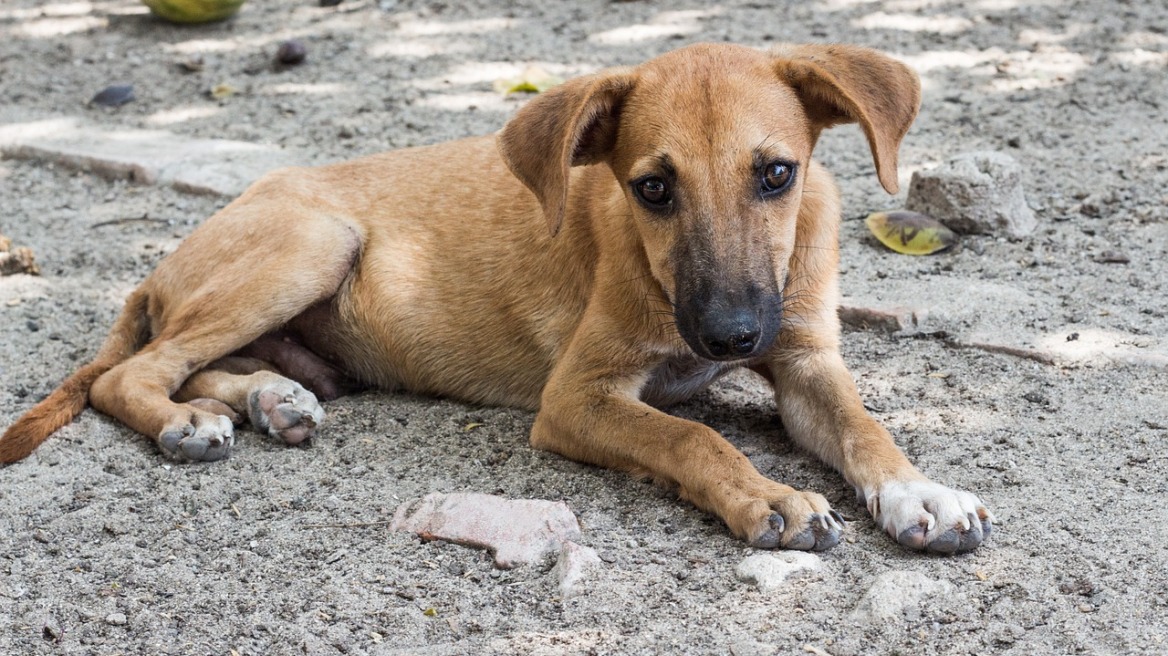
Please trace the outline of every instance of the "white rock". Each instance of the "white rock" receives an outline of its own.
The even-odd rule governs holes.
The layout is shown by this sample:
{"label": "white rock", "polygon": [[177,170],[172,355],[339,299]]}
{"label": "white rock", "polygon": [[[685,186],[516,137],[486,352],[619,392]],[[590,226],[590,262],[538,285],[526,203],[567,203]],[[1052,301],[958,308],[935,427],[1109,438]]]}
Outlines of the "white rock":
{"label": "white rock", "polygon": [[756,586],[765,592],[779,588],[793,574],[806,571],[813,572],[822,569],[822,562],[819,557],[809,553],[793,551],[758,553],[744,559],[736,568],[736,575],[739,580]]}
{"label": "white rock", "polygon": [[921,573],[912,571],[890,571],[878,576],[852,612],[853,620],[883,623],[902,619],[906,613],[918,610],[921,603],[931,597],[950,593],[954,587],[949,582],[932,579]]}
{"label": "white rock", "polygon": [[932,216],[956,232],[970,234],[1007,235],[1013,237],[1022,237],[1031,233],[1036,228],[1036,220],[1024,197],[1021,181],[1021,168],[1011,156],[995,151],[980,151],[957,155],[938,168],[913,173],[906,203],[906,209]]}
{"label": "white rock", "polygon": [[584,591],[580,585],[589,571],[599,566],[601,561],[596,551],[592,548],[580,545],[570,541],[566,541],[562,544],[556,564],[552,572],[559,582],[561,597],[566,599]]}

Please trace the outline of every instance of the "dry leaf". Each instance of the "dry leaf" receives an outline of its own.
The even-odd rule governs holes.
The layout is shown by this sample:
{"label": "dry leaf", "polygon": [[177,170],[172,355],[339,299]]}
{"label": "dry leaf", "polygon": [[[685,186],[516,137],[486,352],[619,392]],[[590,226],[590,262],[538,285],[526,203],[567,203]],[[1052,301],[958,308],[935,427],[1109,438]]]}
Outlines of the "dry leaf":
{"label": "dry leaf", "polygon": [[901,210],[883,212],[877,212],[868,216],[865,222],[872,234],[887,247],[898,253],[913,255],[925,255],[935,253],[951,247],[957,242],[957,237],[952,231],[933,218],[923,214]]}
{"label": "dry leaf", "polygon": [[519,77],[500,79],[495,81],[493,86],[495,91],[504,95],[523,92],[540,93],[563,82],[563,79],[550,73],[538,66],[533,65],[527,67]]}

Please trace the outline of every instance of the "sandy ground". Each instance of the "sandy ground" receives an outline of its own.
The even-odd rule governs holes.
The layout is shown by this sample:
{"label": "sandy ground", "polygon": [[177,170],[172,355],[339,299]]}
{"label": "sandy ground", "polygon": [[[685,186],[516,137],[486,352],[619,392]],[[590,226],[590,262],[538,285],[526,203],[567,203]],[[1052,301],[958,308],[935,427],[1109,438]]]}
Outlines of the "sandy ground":
{"label": "sandy ground", "polygon": [[[707,422],[731,438],[769,477],[821,491],[850,521],[846,542],[823,556],[822,570],[765,593],[735,578],[735,566],[752,552],[715,521],[656,486],[531,450],[526,443],[530,413],[371,392],[330,403],[326,435],[307,448],[288,449],[244,431],[230,461],[205,465],[173,465],[145,440],[90,409],[23,463],[0,470],[0,654],[797,654],[1162,654],[1168,652],[1167,510],[1168,371],[1152,357],[1127,366],[1100,357],[1055,365],[953,346],[943,339],[848,330],[844,352],[870,408],[929,476],[980,493],[1000,520],[991,541],[973,554],[947,559],[906,553],[876,529],[838,476],[789,444],[764,389],[748,377],[732,378],[674,412]],[[325,161],[496,130],[522,100],[496,96],[490,83],[535,62],[563,76],[642,59],[692,41],[841,41],[882,48],[915,66],[925,83],[924,108],[901,153],[902,176],[966,150],[997,149],[1017,157],[1040,228],[1025,240],[972,237],[956,252],[920,259],[891,255],[866,234],[861,219],[868,211],[899,205],[880,191],[859,129],[846,126],[824,137],[817,152],[844,187],[843,287],[850,298],[931,308],[930,331],[1032,347],[1092,334],[1141,353],[1160,353],[1168,336],[1168,123],[1168,14],[1162,2],[881,0],[663,2],[346,2],[331,10],[306,2],[251,2],[227,23],[184,29],[153,21],[133,1],[6,0],[0,7],[0,123],[79,114],[107,128],[148,128],[279,145]],[[0,232],[35,250],[45,275],[0,278],[0,427],[8,424],[95,352],[126,294],[167,251],[225,200],[115,182],[33,161],[0,161]],[[549,563],[501,571],[485,552],[387,531],[386,523],[401,502],[433,491],[471,491],[566,501],[585,525],[583,541],[604,559],[579,596],[562,600]],[[863,601],[873,584],[893,572],[912,572],[927,590]],[[116,81],[136,84],[137,100],[116,110],[84,106],[97,90]],[[277,43],[292,36],[309,45],[308,63],[283,72],[268,66]],[[220,103],[204,93],[221,82],[241,91]],[[175,63],[200,54],[203,70],[186,74]],[[1122,252],[1128,263],[1098,262],[1106,251]]]}

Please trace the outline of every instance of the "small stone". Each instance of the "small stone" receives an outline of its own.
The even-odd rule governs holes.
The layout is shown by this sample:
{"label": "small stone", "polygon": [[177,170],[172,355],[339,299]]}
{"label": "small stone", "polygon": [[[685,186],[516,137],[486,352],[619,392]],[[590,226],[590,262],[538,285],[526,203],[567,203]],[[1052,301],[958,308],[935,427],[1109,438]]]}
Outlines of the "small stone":
{"label": "small stone", "polygon": [[1101,218],[1103,212],[1098,203],[1093,201],[1084,201],[1079,207],[1079,212],[1084,216],[1090,218]]}
{"label": "small stone", "polygon": [[922,602],[931,597],[951,593],[953,586],[949,582],[931,579],[925,575],[915,571],[891,571],[878,576],[861,599],[852,613],[853,620],[884,624],[902,618],[908,610],[916,610]]}
{"label": "small stone", "polygon": [[1104,251],[1094,258],[1095,262],[1099,263],[1118,264],[1125,264],[1130,263],[1130,257],[1126,254],[1122,252],[1113,250]]}
{"label": "small stone", "polygon": [[59,623],[55,617],[51,615],[46,615],[41,618],[40,622],[42,626],[42,638],[49,642],[55,643],[60,642],[63,635],[63,631]]}
{"label": "small stone", "polygon": [[912,177],[906,203],[906,209],[932,216],[957,233],[1003,235],[1018,238],[1032,233],[1037,223],[1033,212],[1026,203],[1021,183],[1022,171],[1015,159],[997,151],[981,151],[957,155],[938,168],[915,172]]}
{"label": "small stone", "polygon": [[108,624],[114,626],[122,626],[128,624],[128,617],[123,613],[118,612],[106,616],[105,621]]}
{"label": "small stone", "polygon": [[111,85],[100,91],[91,99],[90,103],[96,105],[110,107],[117,107],[133,101],[135,98],[133,85]]}
{"label": "small stone", "polygon": [[791,575],[805,571],[812,572],[819,571],[822,567],[822,560],[813,554],[803,552],[789,551],[790,552],[758,553],[748,557],[738,564],[735,571],[739,580],[758,587],[763,593],[778,589]]}
{"label": "small stone", "polygon": [[596,551],[589,547],[582,546],[570,541],[565,541],[561,547],[557,561],[552,572],[559,582],[561,597],[565,599],[577,595],[582,591],[580,584],[588,571],[600,565],[601,561]]}
{"label": "small stone", "polygon": [[203,55],[193,55],[180,60],[178,63],[179,68],[185,72],[189,73],[202,71],[205,66],[205,61]]}

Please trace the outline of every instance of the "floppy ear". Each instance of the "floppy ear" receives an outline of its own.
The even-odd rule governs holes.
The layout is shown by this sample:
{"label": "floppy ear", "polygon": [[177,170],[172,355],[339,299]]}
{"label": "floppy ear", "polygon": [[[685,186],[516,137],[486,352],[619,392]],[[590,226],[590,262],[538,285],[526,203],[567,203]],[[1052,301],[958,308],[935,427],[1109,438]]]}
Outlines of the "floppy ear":
{"label": "floppy ear", "polygon": [[497,143],[500,153],[514,175],[533,192],[540,204],[552,236],[557,233],[563,220],[568,194],[569,167],[597,163],[605,159],[615,144],[621,104],[633,85],[633,76],[625,69],[616,69],[574,79],[540,94],[517,112],[498,134]]}
{"label": "floppy ear", "polygon": [[890,193],[896,193],[899,187],[897,176],[897,158],[899,145],[917,114],[920,102],[920,85],[917,75],[904,64],[874,50],[854,46],[832,45],[783,45],[772,50],[779,78],[797,90],[811,120],[818,130],[842,123],[859,122],[868,140],[881,184]]}

